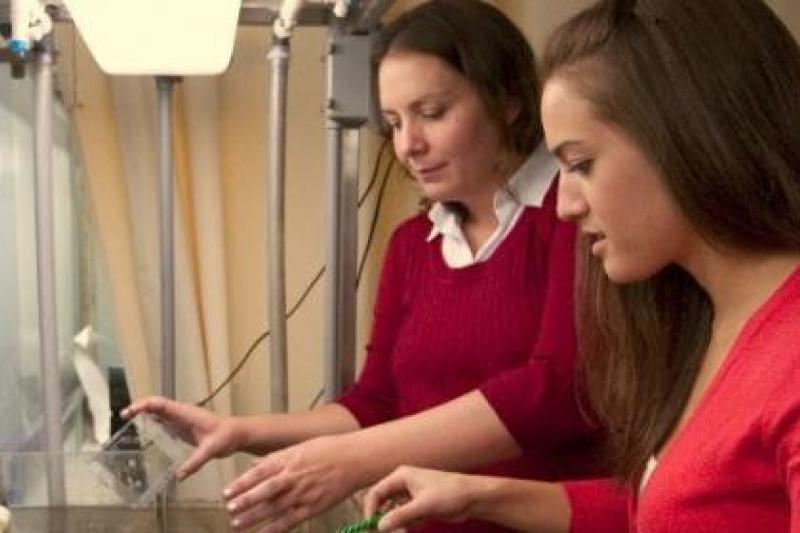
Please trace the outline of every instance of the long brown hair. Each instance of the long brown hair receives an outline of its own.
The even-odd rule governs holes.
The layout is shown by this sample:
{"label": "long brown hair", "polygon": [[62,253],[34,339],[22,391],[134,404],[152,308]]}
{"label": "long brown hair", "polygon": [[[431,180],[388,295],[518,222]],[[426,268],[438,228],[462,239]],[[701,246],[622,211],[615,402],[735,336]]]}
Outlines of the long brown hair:
{"label": "long brown hair", "polygon": [[[598,118],[620,126],[655,165],[677,205],[696,230],[713,246],[764,252],[800,251],[800,50],[788,30],[761,0],[601,0],[560,27],[549,41],[544,58],[544,79],[558,76],[591,102]],[[631,481],[640,475],[648,456],[659,450],[677,423],[686,403],[709,341],[714,312],[708,296],[688,273],[672,265],[643,282],[620,286],[610,283],[598,262],[582,246],[577,308],[582,367],[594,407],[610,428],[613,465],[620,476]]]}

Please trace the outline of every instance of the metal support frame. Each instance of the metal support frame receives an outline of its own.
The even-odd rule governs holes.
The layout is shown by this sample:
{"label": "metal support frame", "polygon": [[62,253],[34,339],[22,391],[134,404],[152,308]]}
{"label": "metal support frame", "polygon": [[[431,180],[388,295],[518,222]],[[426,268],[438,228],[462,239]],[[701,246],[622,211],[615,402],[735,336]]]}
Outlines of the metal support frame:
{"label": "metal support frame", "polygon": [[329,224],[328,237],[326,322],[324,359],[325,377],[325,400],[332,400],[348,388],[355,378],[356,289],[358,239],[358,178],[360,143],[360,128],[366,122],[369,110],[369,37],[344,33],[340,28],[333,28],[330,33],[328,52],[327,114],[328,144],[328,208]]}
{"label": "metal support frame", "polygon": [[268,189],[269,220],[267,221],[268,237],[268,267],[269,273],[268,286],[270,346],[270,408],[272,412],[284,412],[288,410],[288,385],[285,250],[285,181],[286,139],[286,111],[289,58],[289,39],[275,39],[272,49],[268,56],[272,66],[271,73],[270,115],[268,147],[270,169],[267,177]]}
{"label": "metal support frame", "polygon": [[174,156],[172,139],[173,135],[172,120],[174,86],[178,79],[174,77],[160,76],[155,79],[158,98],[160,173],[159,203],[160,241],[160,283],[161,315],[161,394],[174,399],[176,395],[175,328],[175,287],[174,248]]}
{"label": "metal support frame", "polygon": [[329,218],[326,296],[325,347],[324,361],[325,381],[325,399],[329,401],[341,394],[353,381],[355,373],[355,346],[357,253],[358,167],[360,135],[358,129],[345,127],[339,122],[330,119],[328,123],[328,214]]}
{"label": "metal support frame", "polygon": [[36,245],[37,255],[38,305],[40,344],[40,358],[45,415],[44,420],[45,449],[47,453],[47,480],[49,505],[65,505],[65,486],[63,456],[62,399],[57,319],[53,201],[53,48],[52,37],[48,36],[41,41],[34,51],[35,116],[34,120]]}

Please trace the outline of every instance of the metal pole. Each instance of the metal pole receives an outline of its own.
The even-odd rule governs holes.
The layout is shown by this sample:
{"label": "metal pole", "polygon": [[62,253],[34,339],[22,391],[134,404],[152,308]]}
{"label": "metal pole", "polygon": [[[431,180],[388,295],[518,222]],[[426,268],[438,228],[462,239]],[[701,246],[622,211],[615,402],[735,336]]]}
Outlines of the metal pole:
{"label": "metal pole", "polygon": [[355,376],[356,284],[358,244],[357,240],[358,218],[358,184],[360,128],[366,121],[369,97],[369,41],[366,37],[343,33],[341,28],[331,28],[327,56],[327,94],[329,233],[328,237],[326,337],[325,342],[325,398],[331,401],[350,386]]}
{"label": "metal pole", "polygon": [[328,124],[329,233],[328,237],[326,334],[325,345],[325,397],[329,402],[340,394],[353,382],[355,371],[355,347],[357,239],[358,167],[360,135],[357,129],[344,127],[337,121],[330,120]]}
{"label": "metal pole", "polygon": [[285,258],[285,187],[286,113],[289,55],[289,39],[275,39],[272,49],[268,56],[271,63],[271,85],[269,139],[270,169],[268,179],[268,192],[269,217],[267,221],[268,233],[269,308],[270,354],[270,408],[272,412],[284,412],[288,410],[288,383]]}
{"label": "metal pole", "polygon": [[53,49],[52,36],[43,38],[35,54],[35,110],[34,133],[35,155],[35,181],[36,191],[35,200],[40,352],[44,405],[44,429],[47,458],[47,475],[49,504],[54,507],[66,504],[63,456],[62,405],[62,393],[60,385],[60,365],[58,349],[54,237],[52,155],[53,141]]}
{"label": "metal pole", "polygon": [[160,229],[160,253],[161,329],[161,394],[174,399],[176,394],[175,366],[175,298],[174,289],[175,285],[174,264],[174,162],[172,140],[172,96],[177,79],[173,77],[160,76],[155,79],[158,97],[160,157],[160,209],[159,213]]}
{"label": "metal pole", "polygon": [[342,179],[340,192],[341,200],[340,231],[339,247],[340,251],[340,280],[338,284],[340,304],[338,322],[341,331],[337,369],[337,395],[343,392],[353,383],[355,376],[357,290],[356,281],[358,265],[358,187],[361,136],[358,127],[348,127],[343,130]]}
{"label": "metal pole", "polygon": [[325,342],[324,347],[325,365],[325,400],[331,401],[341,392],[338,364],[341,328],[339,326],[339,309],[340,251],[339,242],[340,232],[341,198],[339,192],[341,187],[342,127],[338,122],[330,119],[327,123],[328,148],[328,225],[326,277],[326,289],[327,311],[325,315]]}

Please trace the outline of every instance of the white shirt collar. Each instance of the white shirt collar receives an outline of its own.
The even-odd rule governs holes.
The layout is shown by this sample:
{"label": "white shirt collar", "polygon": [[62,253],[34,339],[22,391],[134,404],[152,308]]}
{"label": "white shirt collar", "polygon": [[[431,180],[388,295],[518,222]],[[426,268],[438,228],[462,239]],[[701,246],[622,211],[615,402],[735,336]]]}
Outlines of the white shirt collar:
{"label": "white shirt collar", "polygon": [[[522,206],[540,207],[550,187],[558,173],[558,164],[547,149],[543,142],[536,149],[522,164],[503,187],[496,192],[494,198],[494,207],[500,225],[504,226],[507,222],[518,210]],[[463,239],[460,217],[453,209],[440,202],[436,202],[429,211],[428,216],[433,225],[426,240],[430,242],[440,234],[458,240]]]}

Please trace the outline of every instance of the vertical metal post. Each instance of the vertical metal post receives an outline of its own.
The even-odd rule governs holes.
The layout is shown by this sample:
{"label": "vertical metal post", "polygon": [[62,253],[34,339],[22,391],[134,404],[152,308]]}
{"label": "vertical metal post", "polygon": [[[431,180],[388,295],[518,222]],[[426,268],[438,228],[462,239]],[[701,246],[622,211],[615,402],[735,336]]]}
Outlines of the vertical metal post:
{"label": "vertical metal post", "polygon": [[327,125],[327,160],[328,202],[327,210],[328,218],[327,255],[325,288],[326,296],[324,355],[325,400],[331,401],[338,395],[340,388],[338,365],[340,350],[339,303],[340,255],[341,251],[339,247],[341,203],[339,191],[341,186],[342,127],[336,120],[328,120]]}
{"label": "vertical metal post", "polygon": [[358,183],[360,128],[367,119],[369,95],[369,39],[362,35],[350,35],[342,32],[341,28],[331,28],[328,51],[327,92],[329,233],[328,238],[326,331],[325,344],[325,398],[330,401],[344,391],[353,381],[355,373],[356,296],[358,207]]}
{"label": "vertical metal post", "polygon": [[176,77],[158,76],[156,80],[158,99],[160,156],[160,195],[159,199],[160,247],[161,342],[161,394],[174,399],[176,394],[175,366],[175,317],[174,232],[174,162],[172,138],[172,99]]}
{"label": "vertical metal post", "polygon": [[288,384],[285,257],[285,201],[286,113],[289,57],[289,39],[276,39],[268,56],[271,63],[271,84],[270,107],[269,142],[270,166],[268,180],[268,195],[269,217],[267,221],[268,236],[269,304],[270,358],[270,408],[272,412],[284,412],[288,410]]}
{"label": "vertical metal post", "polygon": [[326,333],[325,350],[325,398],[330,401],[344,391],[353,381],[355,370],[355,347],[357,239],[358,167],[360,135],[357,129],[343,127],[338,121],[330,120],[328,124],[328,195],[329,231],[328,236]]}
{"label": "vertical metal post", "polygon": [[40,342],[40,360],[42,375],[44,406],[44,431],[47,456],[47,475],[49,504],[54,507],[66,504],[63,456],[62,399],[58,345],[54,235],[52,154],[53,144],[53,48],[52,37],[48,36],[42,40],[35,54],[35,108],[34,131],[35,157],[35,196],[38,302]]}
{"label": "vertical metal post", "polygon": [[340,280],[338,284],[340,295],[341,309],[339,319],[340,335],[339,358],[337,369],[337,395],[343,392],[353,383],[355,376],[357,290],[358,250],[358,187],[361,137],[359,127],[348,127],[343,130],[342,155],[342,181],[340,186],[341,210],[339,247],[341,251],[340,259]]}

